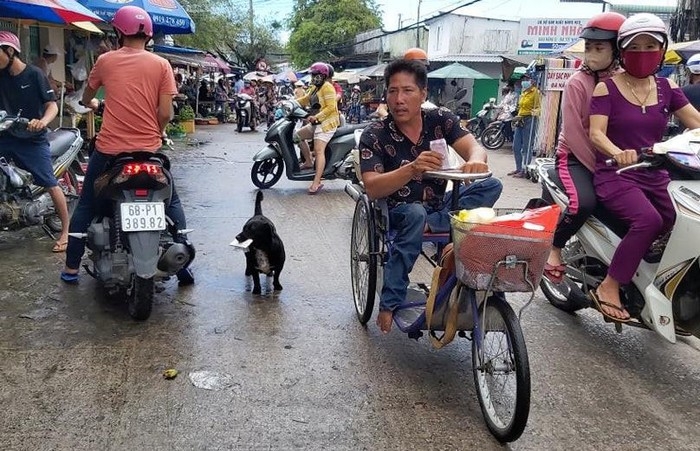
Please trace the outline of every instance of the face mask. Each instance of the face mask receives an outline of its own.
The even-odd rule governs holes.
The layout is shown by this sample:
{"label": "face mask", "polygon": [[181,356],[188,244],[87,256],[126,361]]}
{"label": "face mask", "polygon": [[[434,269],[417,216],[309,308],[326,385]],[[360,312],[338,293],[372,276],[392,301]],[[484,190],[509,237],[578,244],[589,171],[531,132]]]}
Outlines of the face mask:
{"label": "face mask", "polygon": [[611,65],[613,61],[612,54],[612,50],[608,52],[586,52],[584,55],[584,59],[587,66],[593,71],[598,71],[603,70],[607,68]]}
{"label": "face mask", "polygon": [[629,51],[621,53],[624,67],[627,73],[636,78],[644,78],[657,72],[662,58],[664,54],[664,50],[659,50],[655,51],[639,51],[635,52]]}
{"label": "face mask", "polygon": [[524,80],[526,81],[522,81],[521,84],[522,89],[525,90],[530,89],[532,86],[532,82],[528,80]]}
{"label": "face mask", "polygon": [[316,86],[322,86],[324,82],[324,79],[322,75],[318,74],[312,76],[312,83]]}

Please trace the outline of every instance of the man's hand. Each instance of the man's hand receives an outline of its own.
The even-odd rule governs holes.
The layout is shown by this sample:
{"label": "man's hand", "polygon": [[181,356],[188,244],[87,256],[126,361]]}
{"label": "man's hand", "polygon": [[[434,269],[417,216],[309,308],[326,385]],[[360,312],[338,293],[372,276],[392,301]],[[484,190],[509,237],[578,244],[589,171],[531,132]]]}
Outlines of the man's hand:
{"label": "man's hand", "polygon": [[617,154],[613,155],[614,160],[616,161],[619,167],[625,167],[634,164],[638,161],[638,156],[636,151],[632,149],[626,149],[628,150],[623,150]]}
{"label": "man's hand", "polygon": [[439,171],[442,167],[442,156],[439,152],[433,151],[423,151],[418,156],[411,164],[412,166],[414,176],[420,175],[427,171]]}
{"label": "man's hand", "polygon": [[489,171],[488,163],[484,162],[474,161],[464,163],[461,168],[462,172],[467,173],[485,173]]}
{"label": "man's hand", "polygon": [[31,132],[37,132],[42,130],[46,128],[48,126],[47,125],[43,120],[39,119],[32,119],[28,124],[27,126],[27,130]]}

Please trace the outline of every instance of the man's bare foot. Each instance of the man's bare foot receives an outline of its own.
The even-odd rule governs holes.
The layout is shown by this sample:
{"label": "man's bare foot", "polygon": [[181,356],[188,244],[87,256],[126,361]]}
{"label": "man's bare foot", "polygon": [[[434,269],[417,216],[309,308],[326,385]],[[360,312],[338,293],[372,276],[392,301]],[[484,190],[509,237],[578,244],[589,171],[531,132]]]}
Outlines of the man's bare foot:
{"label": "man's bare foot", "polygon": [[376,322],[377,325],[384,334],[386,334],[390,332],[392,326],[393,316],[393,312],[389,310],[381,310],[378,315]]}

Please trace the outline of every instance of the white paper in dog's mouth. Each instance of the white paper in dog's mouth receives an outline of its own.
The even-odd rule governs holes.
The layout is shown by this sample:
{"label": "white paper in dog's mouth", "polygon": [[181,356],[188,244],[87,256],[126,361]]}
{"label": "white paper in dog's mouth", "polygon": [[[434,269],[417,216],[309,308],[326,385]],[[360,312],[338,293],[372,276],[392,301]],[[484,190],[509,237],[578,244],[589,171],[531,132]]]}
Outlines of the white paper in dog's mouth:
{"label": "white paper in dog's mouth", "polygon": [[229,245],[234,247],[234,249],[239,250],[247,251],[249,247],[252,243],[253,241],[252,239],[248,239],[242,242],[240,242],[236,239],[233,240]]}

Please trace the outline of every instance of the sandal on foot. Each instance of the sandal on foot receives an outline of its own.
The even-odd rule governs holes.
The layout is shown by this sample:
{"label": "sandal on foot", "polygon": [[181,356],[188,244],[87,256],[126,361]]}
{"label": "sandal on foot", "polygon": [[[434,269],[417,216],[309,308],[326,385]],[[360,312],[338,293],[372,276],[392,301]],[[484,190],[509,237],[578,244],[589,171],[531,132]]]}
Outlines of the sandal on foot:
{"label": "sandal on foot", "polygon": [[310,187],[308,190],[308,194],[310,195],[314,195],[318,193],[324,186],[323,184],[319,184],[316,188],[317,189],[314,189]]}
{"label": "sandal on foot", "polygon": [[605,321],[608,322],[626,323],[630,321],[631,317],[624,318],[620,318],[612,316],[605,312],[602,307],[604,306],[618,311],[623,313],[627,311],[624,308],[608,302],[601,300],[598,295],[596,290],[593,289],[589,291],[590,296],[594,303],[594,308],[602,314]]}
{"label": "sandal on foot", "polygon": [[304,164],[300,165],[300,170],[314,169],[314,165],[312,164]]}
{"label": "sandal on foot", "polygon": [[566,271],[566,266],[562,265],[552,265],[548,263],[545,263],[543,274],[548,280],[555,284],[561,283],[564,275]]}
{"label": "sandal on foot", "polygon": [[63,270],[60,274],[60,278],[64,283],[72,285],[75,285],[79,283],[79,274],[77,273],[71,273],[63,272]]}
{"label": "sandal on foot", "polygon": [[67,239],[66,241],[57,241],[54,245],[52,249],[53,254],[54,253],[62,253],[66,251],[68,243]]}

